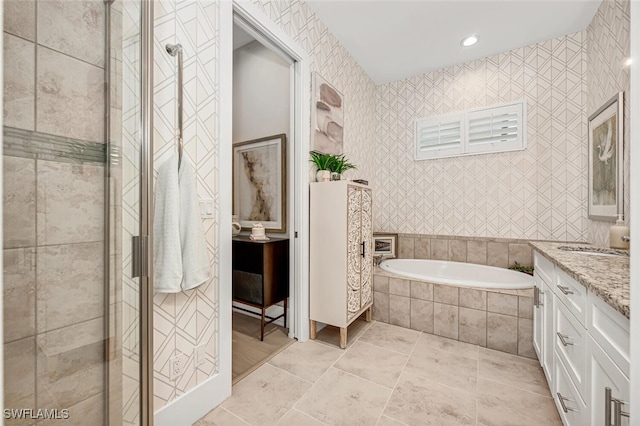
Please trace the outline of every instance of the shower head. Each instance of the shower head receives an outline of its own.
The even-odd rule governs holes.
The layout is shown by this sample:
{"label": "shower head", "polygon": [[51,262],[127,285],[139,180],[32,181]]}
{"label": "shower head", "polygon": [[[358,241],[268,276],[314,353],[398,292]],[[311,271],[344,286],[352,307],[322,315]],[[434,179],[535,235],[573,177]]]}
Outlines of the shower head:
{"label": "shower head", "polygon": [[166,47],[166,51],[172,56],[176,56],[182,49],[182,45],[180,44],[167,44]]}

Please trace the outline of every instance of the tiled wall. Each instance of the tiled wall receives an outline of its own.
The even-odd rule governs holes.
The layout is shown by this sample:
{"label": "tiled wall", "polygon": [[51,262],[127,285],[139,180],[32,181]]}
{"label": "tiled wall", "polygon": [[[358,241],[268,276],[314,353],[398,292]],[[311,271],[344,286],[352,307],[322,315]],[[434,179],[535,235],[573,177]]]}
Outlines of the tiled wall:
{"label": "tiled wall", "polygon": [[263,0],[252,1],[308,53],[311,73],[317,72],[344,95],[345,114],[344,125],[344,151],[349,160],[357,166],[359,170],[346,172],[348,178],[364,178],[371,182],[378,171],[374,168],[375,154],[373,147],[375,140],[376,88],[375,84],[337,39],[315,15],[304,1],[297,0],[287,1]]}
{"label": "tiled wall", "polygon": [[[219,158],[218,79],[219,36],[218,29],[218,2],[201,0],[174,1],[174,0],[155,2],[154,13],[154,164],[156,169],[176,147],[177,117],[177,59],[168,55],[165,50],[166,43],[181,43],[184,50],[184,158],[196,168],[198,196],[217,200],[218,189],[219,163],[227,160]],[[217,245],[218,211],[220,207],[216,200],[214,219],[204,219],[203,223],[213,274],[210,281],[193,290],[174,294],[156,293],[154,297],[154,410],[158,409],[216,374],[219,367],[217,340],[219,327],[218,320],[218,249]],[[180,352],[187,355],[189,359],[183,374],[174,381],[169,377],[169,359]],[[193,349],[201,345],[206,345],[206,361],[198,367],[194,366]]]}
{"label": "tiled wall", "polygon": [[[629,95],[630,83],[629,67],[623,63],[630,55],[630,0],[604,0],[586,31],[586,43],[588,60],[586,76],[587,82],[587,115],[590,115],[617,93],[621,91],[625,91],[624,108],[624,212],[625,222],[629,225],[630,209],[630,116],[631,116]],[[588,241],[600,246],[609,246],[609,229],[612,223],[588,220]],[[583,142],[587,145],[587,133]]]}
{"label": "tiled wall", "polygon": [[397,257],[405,259],[429,259],[455,261],[506,268],[515,264],[533,266],[533,256],[531,248],[526,240],[488,238],[414,234],[400,234],[398,238],[398,250]]}
{"label": "tiled wall", "polygon": [[[586,131],[586,59],[585,32],[579,32],[518,49],[379,86],[377,92],[375,167],[372,184],[375,196],[375,229],[381,232],[391,232],[502,238],[585,241],[587,225],[586,204],[586,146],[584,142]],[[414,161],[413,122],[417,118],[514,101],[527,100],[527,149],[523,151],[420,161]]]}
{"label": "tiled wall", "polygon": [[374,272],[374,294],[373,319],[384,322],[482,346],[527,357],[536,358],[532,344],[533,336],[533,293],[532,289],[522,290],[483,290],[435,284],[427,282],[404,279],[376,268]]}
{"label": "tiled wall", "polygon": [[[104,300],[103,269],[103,196],[104,162],[84,162],[60,156],[39,156],[35,151],[22,151],[19,156],[4,156],[4,252],[4,340],[5,408],[37,408],[68,408],[73,418],[103,418],[104,354],[103,304]],[[102,143],[104,138],[104,4],[99,2],[4,1],[4,126],[71,138],[82,144]],[[24,421],[10,421],[6,424],[30,424]]]}

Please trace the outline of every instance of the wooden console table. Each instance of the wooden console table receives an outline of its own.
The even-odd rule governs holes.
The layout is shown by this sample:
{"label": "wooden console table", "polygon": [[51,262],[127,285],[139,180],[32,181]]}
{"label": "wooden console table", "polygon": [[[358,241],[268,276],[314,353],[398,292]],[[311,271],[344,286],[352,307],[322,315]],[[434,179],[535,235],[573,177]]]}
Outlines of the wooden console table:
{"label": "wooden console table", "polygon": [[[271,238],[267,241],[251,241],[248,236],[237,236],[232,239],[232,295],[233,301],[248,305],[261,310],[261,324],[260,341],[264,339],[264,326],[284,316],[284,325],[286,329],[287,299],[289,295],[289,239],[283,238]],[[284,305],[284,313],[276,317],[270,317],[264,314],[267,308],[282,301]],[[256,313],[246,309],[235,307],[246,312]]]}

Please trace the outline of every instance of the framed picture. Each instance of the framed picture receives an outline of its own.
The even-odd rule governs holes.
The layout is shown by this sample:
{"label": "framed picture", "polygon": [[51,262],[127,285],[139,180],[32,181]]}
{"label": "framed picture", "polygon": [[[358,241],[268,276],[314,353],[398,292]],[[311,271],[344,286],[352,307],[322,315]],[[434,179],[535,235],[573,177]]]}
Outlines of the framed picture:
{"label": "framed picture", "polygon": [[233,210],[243,230],[250,230],[254,223],[261,222],[267,232],[280,233],[286,232],[286,184],[285,173],[286,159],[285,155],[286,145],[286,134],[281,134],[249,141],[233,144]]}
{"label": "framed picture", "polygon": [[317,73],[314,73],[314,89],[312,114],[314,133],[313,131],[312,151],[316,151],[321,153],[338,155],[343,153],[344,119],[344,112],[343,95],[339,92]]}
{"label": "framed picture", "polygon": [[589,117],[588,130],[588,218],[594,220],[615,221],[618,214],[622,214],[623,208],[623,92],[619,92]]}
{"label": "framed picture", "polygon": [[394,258],[397,257],[398,234],[390,234],[374,233],[373,240],[374,246],[374,250],[373,255],[376,256],[390,257]]}

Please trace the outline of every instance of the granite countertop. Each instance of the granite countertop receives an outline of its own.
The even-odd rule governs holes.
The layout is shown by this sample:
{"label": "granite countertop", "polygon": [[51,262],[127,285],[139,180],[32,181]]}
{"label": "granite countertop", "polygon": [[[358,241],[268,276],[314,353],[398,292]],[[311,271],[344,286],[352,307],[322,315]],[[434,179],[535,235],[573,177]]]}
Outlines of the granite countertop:
{"label": "granite countertop", "polygon": [[529,242],[531,246],[547,258],[552,261],[565,272],[626,317],[630,319],[630,256],[604,256],[585,254],[581,254],[577,252],[560,250],[559,247],[566,246],[578,248],[583,247],[599,250],[597,247],[584,243],[533,242]]}

